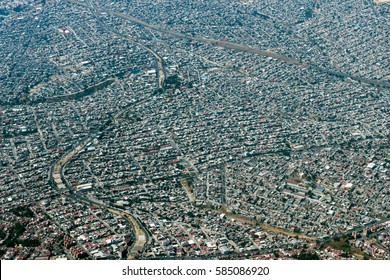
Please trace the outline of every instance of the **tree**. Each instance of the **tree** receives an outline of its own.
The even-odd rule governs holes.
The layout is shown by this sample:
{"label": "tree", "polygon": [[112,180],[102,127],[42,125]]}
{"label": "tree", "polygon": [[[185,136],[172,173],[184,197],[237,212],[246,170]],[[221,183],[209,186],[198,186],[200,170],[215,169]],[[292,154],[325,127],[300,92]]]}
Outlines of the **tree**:
{"label": "tree", "polygon": [[320,257],[315,253],[314,253],[303,252],[298,255],[295,255],[291,256],[295,259],[302,260],[320,260]]}

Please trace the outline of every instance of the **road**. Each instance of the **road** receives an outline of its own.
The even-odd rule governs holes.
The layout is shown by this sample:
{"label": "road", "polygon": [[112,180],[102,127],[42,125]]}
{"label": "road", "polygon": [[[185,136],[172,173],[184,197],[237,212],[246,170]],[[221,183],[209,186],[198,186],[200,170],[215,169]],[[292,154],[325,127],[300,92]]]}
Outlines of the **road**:
{"label": "road", "polygon": [[[63,191],[63,195],[66,195],[77,201],[104,208],[106,210],[121,216],[128,220],[132,225],[135,235],[135,241],[129,253],[128,258],[131,259],[143,251],[149,239],[147,232],[137,218],[131,214],[115,208],[104,205],[96,201],[91,200],[83,196],[76,194],[67,194]],[[49,178],[51,181],[54,177],[61,178],[61,183],[66,186],[68,190],[72,190],[67,181],[63,175],[63,170],[65,165],[79,152],[89,143],[94,139],[94,135],[90,135],[86,139],[82,140],[75,148],[71,150],[52,166]],[[145,49],[154,56],[157,62],[157,67],[158,75],[157,84],[158,88],[164,87],[165,77],[162,58],[154,51],[148,47],[141,44],[122,34],[106,29],[106,31],[113,33]],[[130,104],[125,108],[113,116],[113,121],[117,121],[117,118],[136,104],[145,102],[152,96],[148,96]],[[92,10],[97,18],[97,12],[94,8],[91,1],[91,6],[77,2],[77,3]],[[60,183],[53,181],[54,185],[60,191],[64,190],[59,187]],[[102,125],[101,130],[107,129],[108,123]],[[69,2],[75,2],[74,0]]]}
{"label": "road", "polygon": [[[366,78],[345,73],[338,70],[335,70],[318,66],[314,64],[305,62],[301,60],[274,52],[267,50],[263,50],[255,48],[242,44],[233,43],[226,41],[219,40],[211,38],[199,37],[194,37],[176,31],[165,29],[160,27],[143,21],[135,17],[119,12],[112,11],[105,9],[100,10],[95,6],[92,7],[98,12],[104,12],[123,19],[162,33],[171,35],[175,37],[191,40],[223,47],[239,51],[251,53],[273,58],[287,63],[311,68],[320,72],[326,73],[330,75],[342,78],[349,78],[356,81],[382,87],[388,88],[390,87],[390,83],[385,81]],[[84,3],[73,0],[67,0],[67,1],[90,9],[92,8]]]}
{"label": "road", "polygon": [[130,222],[133,228],[135,236],[135,241],[128,255],[128,259],[132,259],[142,251],[145,245],[149,239],[147,232],[141,224],[138,219],[131,214],[122,210],[102,204],[96,201],[88,199],[87,197],[82,196],[78,194],[71,194],[68,196],[77,201],[96,206],[102,208],[115,214],[121,216]]}
{"label": "road", "polygon": [[[99,10],[95,3],[91,1],[89,1],[89,6],[85,3],[80,2],[72,0],[65,0],[67,1],[84,7],[90,9],[94,13],[95,17],[102,25],[106,30],[108,32],[113,33],[118,36],[130,42],[139,46],[147,51],[151,54],[153,55],[156,60],[157,64],[157,68],[158,84],[158,88],[163,88],[165,80],[165,73],[163,65],[164,65],[162,57],[158,55],[155,51],[144,45],[138,42],[137,42],[129,37],[122,34],[118,32],[114,31],[103,22],[99,19],[98,13],[104,12],[104,10]],[[114,13],[116,12],[111,12]]]}
{"label": "road", "polygon": [[[164,29],[154,25],[150,24],[131,16],[122,13],[106,10],[100,10],[91,3],[91,6],[74,0],[67,0],[67,1],[84,7],[93,10],[97,18],[97,13],[104,12],[135,23],[159,32],[172,35],[172,36],[213,45],[220,46],[227,48],[269,57],[292,64],[311,68],[315,70],[339,77],[344,78],[349,78],[353,80],[378,86],[386,87],[390,87],[390,82],[375,80],[351,75],[333,70],[320,67],[313,64],[309,64],[300,60],[273,52],[266,50],[257,49],[246,45],[217,40],[212,38],[196,37],[189,36],[175,31]],[[95,201],[89,200],[87,198],[75,195],[75,198],[81,201],[98,206],[103,207],[107,210],[122,216],[129,220],[133,227],[136,234],[136,241],[131,252],[130,257],[134,254],[143,249],[147,241],[147,233],[138,220],[134,216],[129,213],[100,204]],[[163,61],[156,52],[145,46],[122,34],[109,30],[111,32],[143,47],[154,56],[157,62],[158,78],[158,87],[163,87],[165,76],[163,66]],[[66,155],[52,167],[53,174],[60,174],[64,184],[66,183],[62,176],[62,168],[76,153],[83,149],[88,142],[94,138],[90,137]],[[354,231],[358,231],[371,226],[376,223],[374,223],[360,226],[348,231],[316,240],[322,244],[349,234]],[[285,151],[278,151],[260,153],[252,156],[280,153]],[[130,104],[129,107],[123,110],[116,115],[117,118],[134,104]],[[311,147],[304,150],[320,149],[324,147]],[[314,240],[312,237],[301,236],[301,238]],[[390,217],[377,222],[378,223],[390,220]],[[294,153],[303,151],[295,151],[285,150]],[[146,99],[135,102],[145,102]],[[273,227],[267,230],[275,230]],[[335,147],[342,147],[342,145],[338,145]],[[283,232],[289,236],[290,233]],[[267,227],[263,223],[262,227]]]}
{"label": "road", "polygon": [[339,233],[335,235],[328,237],[323,237],[320,242],[320,244],[323,244],[333,240],[338,239],[342,237],[350,234],[353,232],[359,232],[366,228],[372,227],[372,226],[383,223],[389,221],[390,221],[390,215],[389,217],[381,219],[381,220],[373,222],[371,222],[367,224],[358,226],[350,230],[344,231],[346,232]]}
{"label": "road", "polygon": [[53,167],[53,177],[62,175],[62,169],[65,164],[76,154],[82,150],[92,139],[91,138],[87,138],[87,139],[80,143],[77,147],[72,150],[58,161],[58,162],[55,163]]}
{"label": "road", "polygon": [[134,231],[135,237],[135,241],[128,255],[128,259],[134,259],[134,257],[141,253],[144,247],[148,240],[148,236],[145,229],[143,227],[136,218],[129,213],[120,210],[114,209],[106,206],[102,206],[104,207],[109,211],[123,217],[131,223]]}

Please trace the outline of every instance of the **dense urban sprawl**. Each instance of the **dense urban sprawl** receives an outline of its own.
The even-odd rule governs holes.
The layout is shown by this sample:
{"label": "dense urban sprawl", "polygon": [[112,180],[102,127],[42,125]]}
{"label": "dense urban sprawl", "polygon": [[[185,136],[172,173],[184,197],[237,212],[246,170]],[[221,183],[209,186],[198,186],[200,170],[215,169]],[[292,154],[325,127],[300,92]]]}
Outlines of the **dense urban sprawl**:
{"label": "dense urban sprawl", "polygon": [[336,1],[294,0],[283,1],[269,0],[152,0],[5,0],[0,4],[0,258],[5,259],[378,259],[390,259],[390,144],[389,4],[385,1],[357,0]]}

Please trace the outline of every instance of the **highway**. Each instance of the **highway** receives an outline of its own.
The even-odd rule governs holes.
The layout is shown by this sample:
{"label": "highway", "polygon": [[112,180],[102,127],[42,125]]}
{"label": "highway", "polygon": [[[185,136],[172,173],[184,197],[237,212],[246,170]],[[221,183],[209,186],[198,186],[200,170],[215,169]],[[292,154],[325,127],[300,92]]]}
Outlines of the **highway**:
{"label": "highway", "polygon": [[385,81],[372,79],[353,75],[337,70],[325,68],[314,64],[308,63],[298,59],[267,50],[263,50],[255,48],[242,44],[233,43],[226,41],[219,40],[211,38],[199,37],[194,37],[172,30],[165,29],[143,21],[135,17],[119,12],[103,9],[99,10],[96,6],[91,7],[83,3],[73,0],[65,0],[67,1],[90,9],[92,8],[96,11],[101,13],[103,12],[124,19],[153,30],[176,37],[204,43],[223,47],[236,50],[273,58],[287,63],[311,68],[317,71],[329,74],[330,75],[341,78],[349,78],[356,81],[386,88],[390,88],[390,83]]}
{"label": "highway", "polygon": [[[266,50],[257,49],[246,45],[228,42],[209,38],[189,36],[176,31],[164,29],[148,23],[134,17],[118,12],[106,10],[101,10],[93,4],[89,5],[73,0],[65,0],[69,2],[76,4],[92,10],[98,19],[98,13],[104,12],[135,23],[156,31],[176,37],[218,46],[259,55],[273,58],[291,64],[303,66],[341,78],[349,78],[356,81],[386,88],[390,87],[390,83],[383,81],[370,79],[351,75],[341,72],[321,67],[290,57]],[[124,217],[132,224],[135,234],[136,240],[130,253],[129,258],[143,250],[148,241],[149,234],[135,216],[121,210],[104,205],[86,198],[77,194],[70,194],[71,197],[85,203],[98,206]],[[68,187],[61,171],[65,165],[75,154],[83,149],[87,143],[91,141],[94,137],[90,136],[56,163],[52,169],[51,179],[55,175],[60,176],[64,185]],[[106,27],[107,31],[114,33],[129,41],[142,47],[154,56],[157,62],[157,72],[158,70],[157,85],[159,89],[164,86],[165,76],[162,58],[154,51],[148,47],[143,45],[124,35],[114,31],[110,30]],[[318,244],[323,244],[347,235],[355,231],[361,231],[365,228],[390,220],[390,216],[382,220],[359,226],[347,231],[330,236],[317,239]],[[130,105],[115,116],[114,119],[118,117],[136,103],[143,102],[148,99],[142,99]],[[271,154],[281,153],[285,151],[278,150],[278,151],[260,153],[252,156],[259,156]],[[183,185],[191,201],[196,197]],[[304,150],[314,150],[324,148],[325,147],[311,147]],[[303,151],[297,151],[285,150],[292,153],[299,153]],[[102,129],[107,127],[103,124]],[[338,145],[339,148],[344,145]],[[284,234],[290,235],[285,232]]]}
{"label": "highway", "polygon": [[123,211],[123,210],[108,206],[92,200],[78,194],[72,194],[69,196],[76,200],[87,204],[92,205],[103,208],[108,211],[121,216],[130,222],[133,228],[134,233],[135,237],[135,241],[131,248],[128,255],[128,259],[132,259],[136,256],[141,252],[142,252],[144,247],[150,238],[147,232],[137,218],[128,212]]}
{"label": "highway", "polygon": [[[154,56],[155,59],[157,64],[157,67],[156,67],[158,79],[157,78],[158,88],[163,88],[165,80],[165,73],[163,65],[164,65],[162,57],[158,55],[155,51],[144,45],[134,40],[133,39],[118,32],[111,30],[111,28],[107,26],[104,22],[99,19],[98,13],[104,12],[103,10],[99,10],[96,6],[92,1],[88,1],[89,5],[77,1],[71,0],[66,0],[66,1],[82,6],[91,10],[95,16],[96,19],[100,22],[107,32],[113,33],[118,36],[130,42],[139,46],[147,51]],[[110,12],[110,14],[115,14],[115,12]]]}

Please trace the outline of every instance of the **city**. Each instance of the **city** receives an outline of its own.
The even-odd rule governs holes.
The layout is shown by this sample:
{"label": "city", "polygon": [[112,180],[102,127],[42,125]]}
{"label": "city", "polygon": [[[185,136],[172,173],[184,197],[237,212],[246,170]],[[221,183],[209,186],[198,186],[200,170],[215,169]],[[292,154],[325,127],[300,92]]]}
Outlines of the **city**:
{"label": "city", "polygon": [[0,259],[7,259],[375,259],[390,260],[390,132],[389,1],[241,0],[124,1],[72,0],[5,0],[0,6]]}

